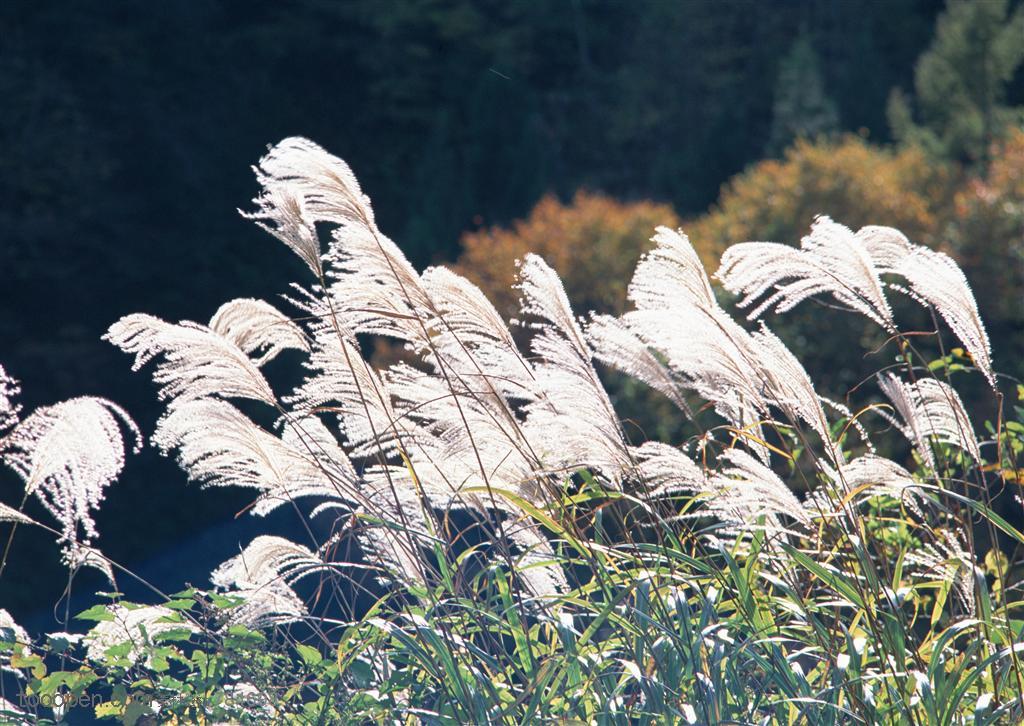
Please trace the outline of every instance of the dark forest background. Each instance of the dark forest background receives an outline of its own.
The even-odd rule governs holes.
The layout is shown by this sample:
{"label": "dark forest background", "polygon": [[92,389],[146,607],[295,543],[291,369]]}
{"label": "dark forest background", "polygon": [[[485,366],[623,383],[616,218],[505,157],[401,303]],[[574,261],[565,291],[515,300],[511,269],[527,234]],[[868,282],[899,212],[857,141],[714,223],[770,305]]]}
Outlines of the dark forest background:
{"label": "dark forest background", "polygon": [[[721,184],[759,159],[780,153],[778,93],[782,63],[809,48],[828,96],[828,129],[883,143],[891,140],[886,108],[893,88],[913,88],[915,63],[932,40],[942,0],[621,0],[382,0],[270,2],[19,2],[0,4],[0,361],[22,383],[25,409],[82,394],[105,395],[128,409],[148,434],[160,412],[148,374],[131,375],[129,359],[99,340],[108,325],[130,311],[205,322],[221,302],[237,296],[272,297],[303,276],[300,262],[235,211],[248,208],[257,188],[250,169],[269,144],[289,135],[306,135],[349,162],[374,203],[380,225],[419,266],[456,259],[463,232],[524,217],[546,192],[568,200],[578,188],[670,204],[683,217],[698,215],[717,200]],[[245,492],[198,491],[175,466],[149,450],[131,460],[100,515],[101,548],[172,590],[187,580],[203,583],[211,565],[231,555],[261,523],[233,516],[249,501]],[[0,598],[25,625],[46,614],[60,593],[60,566],[52,540],[20,530],[13,564],[0,581]],[[1020,73],[1008,93],[1020,98]]]}

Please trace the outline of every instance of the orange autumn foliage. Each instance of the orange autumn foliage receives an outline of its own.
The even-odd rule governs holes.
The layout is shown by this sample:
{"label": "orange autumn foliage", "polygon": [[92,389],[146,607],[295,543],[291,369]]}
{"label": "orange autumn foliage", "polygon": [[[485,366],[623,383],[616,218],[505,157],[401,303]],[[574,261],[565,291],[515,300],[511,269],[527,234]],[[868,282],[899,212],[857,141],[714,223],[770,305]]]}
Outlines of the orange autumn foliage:
{"label": "orange autumn foliage", "polygon": [[[1024,129],[1011,129],[1004,140],[995,144],[990,153],[991,161],[984,178],[967,180],[956,193],[952,207],[952,217],[946,225],[945,236],[961,264],[978,279],[986,279],[986,284],[978,289],[979,306],[989,319],[1008,327],[1014,340],[1024,331],[1024,209]],[[1023,340],[1015,349],[1015,354],[1024,348]]]}
{"label": "orange autumn foliage", "polygon": [[580,190],[567,205],[550,194],[539,201],[526,219],[514,222],[510,227],[497,226],[466,233],[461,240],[463,251],[456,269],[481,287],[504,316],[514,317],[518,311],[518,292],[512,289],[516,272],[516,261],[530,251],[541,255],[561,276],[574,309],[580,311],[621,312],[625,303],[626,287],[640,255],[651,247],[650,238],[658,224],[677,228],[681,221],[670,206],[647,201],[627,203],[617,201],[606,196]]}

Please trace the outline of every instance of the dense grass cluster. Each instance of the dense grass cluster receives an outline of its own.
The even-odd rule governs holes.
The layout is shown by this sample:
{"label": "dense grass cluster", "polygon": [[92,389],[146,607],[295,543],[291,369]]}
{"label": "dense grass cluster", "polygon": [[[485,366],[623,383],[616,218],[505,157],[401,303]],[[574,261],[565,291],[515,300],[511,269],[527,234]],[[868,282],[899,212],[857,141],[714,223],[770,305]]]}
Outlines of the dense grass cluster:
{"label": "dense grass cluster", "polygon": [[[73,722],[83,712],[136,725],[152,718],[179,723],[846,723],[979,724],[1019,722],[1024,716],[1021,639],[1019,463],[1024,452],[1024,389],[997,376],[971,289],[953,261],[885,227],[850,229],[820,217],[798,247],[747,242],[728,249],[716,277],[736,301],[714,287],[684,234],[660,227],[629,284],[630,309],[618,315],[575,316],[557,274],[539,257],[527,254],[517,268],[521,315],[514,333],[479,289],[444,267],[418,272],[380,231],[349,167],[308,141],[289,138],[260,161],[256,220],[302,258],[312,276],[285,299],[296,312],[288,316],[262,300],[233,300],[202,325],[132,314],[113,325],[106,338],[154,370],[167,410],[151,439],[198,483],[251,488],[253,515],[291,508],[307,534],[298,542],[268,532],[212,572],[211,584],[130,604],[116,592],[118,578],[133,577],[98,551],[91,514],[123,462],[122,411],[105,402],[82,398],[20,417],[14,384],[0,374],[0,454],[26,481],[20,507],[0,505],[0,521],[52,530],[64,549],[71,576],[83,565],[101,568],[113,589],[76,618],[83,632],[31,637],[0,609],[0,713],[17,722]],[[885,344],[870,354],[880,370],[838,402],[820,397],[803,365],[765,325],[736,321],[732,307],[764,320],[810,302],[822,303],[821,316],[862,315],[883,331]],[[682,440],[648,441],[617,414],[602,379],[608,368],[650,387],[671,404]],[[927,330],[902,330],[896,297],[931,314]],[[387,340],[399,362],[377,367],[367,359],[375,340]],[[25,499],[40,497],[56,525],[25,515]],[[296,369],[300,360],[305,374],[284,396],[276,392]]]}

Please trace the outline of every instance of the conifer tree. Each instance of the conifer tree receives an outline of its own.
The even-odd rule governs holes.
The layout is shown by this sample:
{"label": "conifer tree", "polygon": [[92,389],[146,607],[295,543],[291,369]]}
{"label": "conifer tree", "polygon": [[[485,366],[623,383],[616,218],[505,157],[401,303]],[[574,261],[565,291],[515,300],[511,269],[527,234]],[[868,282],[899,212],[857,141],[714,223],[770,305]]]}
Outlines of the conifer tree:
{"label": "conifer tree", "polygon": [[836,103],[827,95],[820,67],[820,59],[806,33],[801,33],[786,56],[781,62],[774,98],[771,133],[767,153],[779,155],[795,138],[806,137],[810,138],[835,131],[840,123]]}
{"label": "conifer tree", "polygon": [[917,143],[939,158],[973,164],[987,161],[989,147],[1010,125],[1024,120],[1024,108],[1006,106],[1006,87],[1024,60],[1024,4],[1011,11],[1008,0],[950,0],[946,10],[938,19],[933,43],[916,64],[914,104],[897,88],[890,97],[888,113],[894,135],[902,141]]}

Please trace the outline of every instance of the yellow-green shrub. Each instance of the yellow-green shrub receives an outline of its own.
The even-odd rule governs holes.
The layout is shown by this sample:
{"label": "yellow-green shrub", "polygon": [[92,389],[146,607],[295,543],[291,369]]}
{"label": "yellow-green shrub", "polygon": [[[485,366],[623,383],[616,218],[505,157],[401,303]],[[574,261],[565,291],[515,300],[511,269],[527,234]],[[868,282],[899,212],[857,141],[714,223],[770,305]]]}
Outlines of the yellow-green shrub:
{"label": "yellow-green shrub", "polygon": [[715,270],[720,253],[730,243],[757,240],[795,243],[806,231],[816,215],[827,214],[837,221],[854,228],[868,224],[895,226],[917,242],[932,242],[938,227],[936,211],[950,195],[947,173],[914,147],[892,150],[872,145],[861,137],[848,135],[836,141],[797,141],[780,160],[764,160],[723,185],[719,201],[705,214],[685,224],[685,229],[707,265]]}

